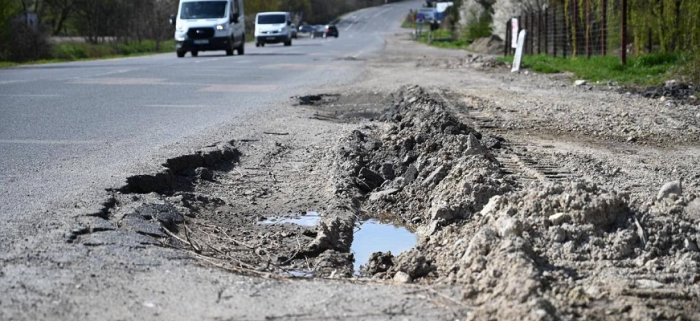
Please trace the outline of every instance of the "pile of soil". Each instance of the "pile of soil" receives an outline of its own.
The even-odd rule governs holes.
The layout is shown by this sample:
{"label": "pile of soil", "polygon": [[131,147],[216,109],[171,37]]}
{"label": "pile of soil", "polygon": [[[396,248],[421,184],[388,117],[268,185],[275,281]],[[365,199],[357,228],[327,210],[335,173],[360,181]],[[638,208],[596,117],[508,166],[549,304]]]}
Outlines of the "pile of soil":
{"label": "pile of soil", "polygon": [[681,181],[669,184],[654,199],[633,202],[627,193],[601,187],[587,181],[555,182],[536,181],[523,186],[503,173],[494,155],[500,138],[487,136],[460,122],[446,111],[443,104],[418,87],[406,87],[395,94],[395,103],[382,117],[388,123],[368,127],[343,140],[336,157],[343,170],[339,177],[345,191],[349,190],[362,202],[363,216],[392,215],[403,224],[418,231],[421,237],[417,248],[397,256],[387,253],[375,253],[363,271],[367,276],[399,282],[459,285],[462,290],[462,299],[475,306],[472,316],[476,319],[527,319],[608,318],[612,312],[619,318],[690,318],[699,307],[696,299],[700,293],[698,238],[700,234],[700,198],[694,193],[683,193]]}

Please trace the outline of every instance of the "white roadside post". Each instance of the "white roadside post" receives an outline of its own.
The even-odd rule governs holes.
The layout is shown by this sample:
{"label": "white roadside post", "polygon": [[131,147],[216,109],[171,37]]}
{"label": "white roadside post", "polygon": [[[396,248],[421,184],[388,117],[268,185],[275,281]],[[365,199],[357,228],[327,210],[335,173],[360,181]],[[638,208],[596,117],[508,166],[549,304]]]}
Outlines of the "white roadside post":
{"label": "white roadside post", "polygon": [[513,65],[511,71],[511,72],[515,72],[519,71],[521,62],[524,44],[524,42],[526,35],[526,30],[521,30],[517,38],[517,43],[516,52],[513,61]]}
{"label": "white roadside post", "polygon": [[519,22],[517,18],[511,18],[511,48],[517,49],[517,41],[518,37],[517,37],[519,30]]}

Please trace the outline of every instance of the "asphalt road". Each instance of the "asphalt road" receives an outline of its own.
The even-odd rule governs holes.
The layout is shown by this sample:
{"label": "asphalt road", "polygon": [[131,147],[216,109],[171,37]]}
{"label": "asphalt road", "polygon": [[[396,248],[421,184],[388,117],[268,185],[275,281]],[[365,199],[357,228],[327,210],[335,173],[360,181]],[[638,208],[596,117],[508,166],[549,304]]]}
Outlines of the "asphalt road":
{"label": "asphalt road", "polygon": [[135,165],[167,156],[175,151],[159,151],[158,147],[182,144],[204,137],[223,123],[245,124],[246,117],[252,113],[264,113],[266,106],[286,101],[294,94],[321,91],[325,87],[351,81],[358,73],[348,62],[383,48],[383,34],[397,30],[401,17],[420,2],[410,1],[367,9],[347,15],[338,26],[341,37],[328,39],[297,39],[290,48],[280,44],[257,48],[249,43],[243,56],[226,57],[223,51],[201,53],[199,57],[176,58],[174,53],[142,57],[19,67],[0,70],[0,199],[0,213],[5,221],[23,221],[26,213],[43,209],[48,204],[65,202],[66,196],[120,184],[127,175],[140,170]]}
{"label": "asphalt road", "polygon": [[[384,45],[384,35],[398,31],[403,16],[423,1],[406,1],[349,13],[338,25],[340,37],[328,39],[297,39],[290,48],[279,44],[257,48],[248,42],[245,55],[229,57],[222,52],[201,52],[199,57],[176,58],[175,53],[129,58],[27,66],[0,70],[0,223],[0,319],[143,319],[140,309],[151,307],[148,302],[135,308],[128,305],[111,304],[110,300],[145,295],[149,284],[163,285],[174,277],[183,280],[162,289],[163,300],[173,308],[145,318],[192,319],[177,313],[189,311],[195,315],[215,315],[206,304],[195,304],[203,296],[200,282],[259,285],[258,281],[203,269],[169,267],[169,276],[151,273],[134,276],[130,270],[102,270],[102,254],[65,244],[65,236],[76,216],[99,207],[109,188],[121,186],[129,175],[153,171],[165,158],[186,153],[221,139],[222,128],[251,126],[250,120],[281,104],[291,104],[290,96],[323,92],[325,88],[351,83],[363,68],[362,56],[378,53]],[[268,284],[271,301],[280,301],[274,294],[305,293],[309,298],[326,296],[326,284],[288,285],[285,293]],[[88,276],[97,278],[90,291],[80,291],[76,281]],[[159,253],[150,256],[124,257],[133,266],[144,260],[159,260]],[[238,312],[254,316],[259,306],[245,305]],[[394,295],[394,290],[375,290],[372,296]],[[363,293],[364,288],[337,288],[348,293]],[[178,305],[184,300],[192,301],[186,310]],[[183,292],[183,287],[188,290],[178,296],[169,295],[166,291]],[[274,311],[283,312],[287,307],[279,303]],[[97,292],[101,302],[92,301]]]}

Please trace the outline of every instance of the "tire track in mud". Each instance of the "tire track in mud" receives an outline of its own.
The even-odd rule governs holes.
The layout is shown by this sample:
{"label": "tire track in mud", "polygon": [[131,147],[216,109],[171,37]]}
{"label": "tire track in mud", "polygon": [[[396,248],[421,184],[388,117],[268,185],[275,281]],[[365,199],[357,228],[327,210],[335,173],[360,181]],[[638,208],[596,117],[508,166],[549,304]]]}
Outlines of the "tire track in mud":
{"label": "tire track in mud", "polygon": [[[505,139],[501,136],[510,136],[506,130],[500,128],[498,116],[488,115],[479,112],[478,107],[473,106],[459,105],[460,100],[456,94],[438,90],[434,92],[451,112],[459,119],[477,130],[490,136],[498,137],[498,148],[494,150],[494,156],[501,165],[502,174],[513,177],[524,183],[535,181],[551,182],[564,181],[580,178],[581,175],[573,173],[560,166],[553,160],[549,160],[545,157],[552,154],[546,150],[554,146],[546,145],[540,146],[522,141],[510,139]],[[477,97],[470,97],[478,103],[488,103]]]}

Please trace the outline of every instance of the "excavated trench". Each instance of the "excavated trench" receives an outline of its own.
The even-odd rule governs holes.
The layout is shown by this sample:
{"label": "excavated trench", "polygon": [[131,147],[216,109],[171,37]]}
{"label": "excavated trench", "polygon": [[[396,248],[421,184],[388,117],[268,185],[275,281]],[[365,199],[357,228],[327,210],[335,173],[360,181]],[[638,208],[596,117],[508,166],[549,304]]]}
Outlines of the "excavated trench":
{"label": "excavated trench", "polygon": [[[131,246],[161,246],[183,249],[204,264],[246,274],[294,277],[363,277],[394,282],[449,285],[458,288],[462,300],[471,304],[475,318],[518,319],[606,318],[614,313],[621,318],[691,318],[698,310],[700,197],[682,190],[681,181],[669,185],[654,199],[637,200],[627,192],[589,181],[599,168],[572,169],[548,152],[555,146],[503,138],[498,119],[479,114],[466,96],[405,86],[394,94],[366,93],[296,97],[298,104],[315,111],[311,119],[358,124],[356,128],[330,145],[311,150],[301,142],[295,144],[279,140],[237,140],[210,146],[193,154],[168,160],[159,173],[131,177],[125,186],[115,190],[90,223],[73,230],[68,241],[89,246],[124,244]],[[664,303],[670,308],[649,308]]]}

